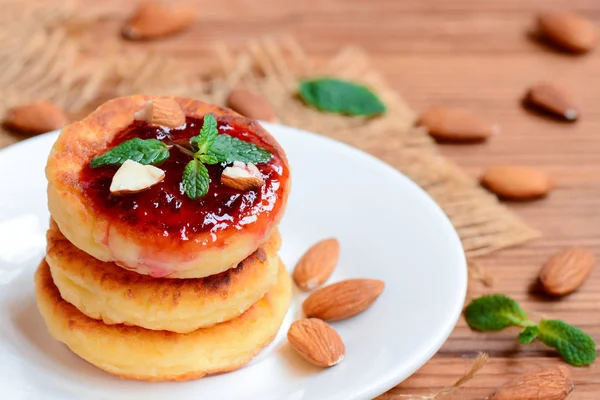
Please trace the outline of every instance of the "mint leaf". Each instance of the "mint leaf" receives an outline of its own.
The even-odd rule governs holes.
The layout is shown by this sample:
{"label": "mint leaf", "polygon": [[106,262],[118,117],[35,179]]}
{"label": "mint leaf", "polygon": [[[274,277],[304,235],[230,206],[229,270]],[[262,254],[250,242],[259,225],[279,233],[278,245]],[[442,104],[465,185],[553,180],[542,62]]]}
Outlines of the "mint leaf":
{"label": "mint leaf", "polygon": [[216,119],[210,114],[206,114],[204,117],[203,124],[199,135],[195,136],[190,139],[190,144],[195,148],[197,148],[200,154],[205,154],[212,145],[216,138],[218,134],[217,123]]}
{"label": "mint leaf", "polygon": [[194,200],[203,197],[209,190],[210,179],[207,168],[197,159],[193,159],[185,167],[182,180],[182,185],[184,193],[190,198]]}
{"label": "mint leaf", "polygon": [[519,343],[524,344],[529,344],[538,336],[539,332],[539,330],[537,326],[528,326],[522,331],[521,332],[518,338]]}
{"label": "mint leaf", "polygon": [[299,94],[304,102],[322,111],[357,116],[371,116],[384,113],[387,109],[380,99],[370,90],[367,87],[347,81],[330,78],[320,78],[301,82],[299,86]]}
{"label": "mint leaf", "polygon": [[517,302],[504,295],[487,295],[474,300],[465,308],[465,317],[469,326],[473,329],[484,331],[497,331],[513,325],[520,326],[528,326],[534,324],[527,319],[527,315],[520,307]]}
{"label": "mint leaf", "polygon": [[583,366],[592,364],[596,357],[596,344],[590,336],[581,330],[560,320],[543,320],[538,324],[539,332],[538,338],[545,344],[558,350],[563,359],[570,364],[576,366]]}
{"label": "mint leaf", "polygon": [[198,158],[202,163],[211,165],[214,164],[218,164],[219,162],[218,158],[212,154],[201,154]]}
{"label": "mint leaf", "polygon": [[221,134],[216,137],[214,142],[208,151],[207,154],[216,158],[219,163],[225,162],[228,163],[236,161],[240,161],[246,163],[250,162],[255,164],[267,162],[271,159],[272,155],[270,152],[256,145],[233,137],[226,134]]}
{"label": "mint leaf", "polygon": [[90,165],[93,168],[109,165],[121,165],[127,160],[132,160],[145,165],[151,164],[156,165],[161,163],[169,158],[169,147],[164,143],[155,139],[148,139],[144,140],[139,138],[134,138],[124,142],[103,154],[91,160]]}

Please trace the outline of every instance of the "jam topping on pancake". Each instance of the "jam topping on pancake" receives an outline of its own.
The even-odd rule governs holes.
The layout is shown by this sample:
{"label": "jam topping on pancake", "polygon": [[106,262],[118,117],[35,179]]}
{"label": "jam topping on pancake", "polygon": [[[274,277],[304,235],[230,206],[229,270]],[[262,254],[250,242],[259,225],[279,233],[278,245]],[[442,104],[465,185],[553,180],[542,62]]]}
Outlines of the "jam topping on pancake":
{"label": "jam topping on pancake", "polygon": [[288,179],[288,172],[275,148],[244,126],[236,126],[234,122],[217,120],[219,134],[225,134],[261,147],[272,153],[272,157],[268,162],[256,164],[264,180],[264,185],[258,189],[242,191],[221,184],[221,175],[227,164],[206,165],[210,178],[209,193],[194,201],[183,192],[182,179],[185,166],[193,158],[186,152],[181,150],[178,146],[187,146],[191,137],[198,135],[203,123],[202,119],[186,117],[186,125],[179,129],[167,129],[152,125],[144,121],[135,121],[117,134],[107,148],[111,149],[132,138],[156,139],[173,146],[170,150],[170,157],[157,167],[165,171],[165,177],[161,182],[144,191],[121,196],[111,194],[110,189],[111,181],[117,169],[115,166],[92,168],[87,164],[81,172],[80,181],[85,193],[97,210],[124,224],[134,227],[146,235],[150,233],[187,241],[192,234],[210,232],[213,242],[218,241],[219,233],[231,228],[240,230],[250,224],[268,223],[268,214],[278,211],[285,181]]}

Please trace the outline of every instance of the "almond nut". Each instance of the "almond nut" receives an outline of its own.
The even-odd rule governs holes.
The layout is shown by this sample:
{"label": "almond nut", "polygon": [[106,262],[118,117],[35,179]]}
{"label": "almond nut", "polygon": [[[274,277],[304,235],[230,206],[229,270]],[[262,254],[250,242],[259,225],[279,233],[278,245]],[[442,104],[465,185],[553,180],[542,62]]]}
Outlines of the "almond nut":
{"label": "almond nut", "polygon": [[563,400],[570,394],[574,387],[570,372],[568,368],[564,366],[544,369],[530,372],[508,382],[499,388],[488,400]]}
{"label": "almond nut", "polygon": [[320,319],[312,318],[295,321],[290,327],[287,335],[290,345],[306,360],[312,364],[321,367],[330,367],[339,363],[343,360],[345,352],[345,346],[339,334],[329,325]]}
{"label": "almond nut", "polygon": [[22,133],[31,134],[40,134],[64,127],[68,123],[68,119],[60,108],[50,101],[40,101],[26,104],[8,109],[4,115],[3,124],[7,129]]}
{"label": "almond nut", "polygon": [[499,132],[499,128],[485,121],[465,110],[451,107],[434,107],[425,111],[421,116],[417,124],[426,127],[430,135],[438,140],[455,141],[481,141],[486,139],[490,136]]}
{"label": "almond nut", "polygon": [[296,265],[293,274],[293,279],[300,288],[305,291],[310,291],[323,284],[331,275],[336,267],[340,252],[339,242],[334,238],[330,238],[321,241],[309,248]]}
{"label": "almond nut", "polygon": [[538,32],[561,49],[573,52],[586,52],[592,49],[596,45],[597,39],[597,33],[596,28],[591,21],[576,13],[567,11],[552,11],[539,14],[538,19],[537,18]]}
{"label": "almond nut", "polygon": [[278,120],[277,115],[272,105],[265,97],[258,93],[245,89],[238,88],[233,90],[229,95],[227,99],[227,106],[240,114],[249,118],[271,122],[277,122]]}
{"label": "almond nut", "polygon": [[523,166],[505,165],[491,167],[484,173],[481,179],[482,185],[486,187],[492,192],[502,198],[517,200],[530,200],[542,197],[548,194],[552,189],[554,185],[548,175],[543,172]]}
{"label": "almond nut", "polygon": [[527,103],[543,110],[570,121],[574,121],[579,117],[580,113],[576,104],[569,92],[563,88],[554,84],[545,82],[541,82],[531,87],[528,92],[525,99]]}
{"label": "almond nut", "polygon": [[540,271],[539,277],[541,285],[545,292],[552,295],[561,296],[571,293],[578,289],[587,278],[593,269],[596,261],[594,253],[590,250],[581,248],[570,248],[559,252],[550,258],[543,266]]}
{"label": "almond nut", "polygon": [[147,101],[146,105],[134,114],[134,120],[143,120],[152,125],[156,125],[168,128],[179,128],[185,124],[185,115],[177,102],[172,97],[165,97]]}
{"label": "almond nut", "polygon": [[126,160],[117,171],[113,177],[110,187],[110,192],[114,195],[123,195],[135,193],[143,191],[158,183],[164,179],[165,175],[164,171],[154,166],[141,164],[132,160]]}
{"label": "almond nut", "polygon": [[221,177],[221,183],[226,186],[243,191],[260,189],[259,188],[264,185],[264,180],[258,168],[252,163],[245,164],[245,163],[239,161],[235,161],[232,166],[226,167],[223,171]]}
{"label": "almond nut", "polygon": [[131,18],[127,21],[122,30],[123,36],[128,39],[137,40],[151,39],[168,36],[181,31],[190,26],[196,20],[196,14],[193,8],[181,6],[171,7],[164,6],[154,1],[145,1],[140,5]]}
{"label": "almond nut", "polygon": [[303,303],[303,311],[308,318],[313,317],[328,321],[333,321],[342,320],[353,316],[365,310],[374,302],[384,289],[385,285],[383,281],[371,279],[350,279],[327,286],[316,291],[309,296]]}

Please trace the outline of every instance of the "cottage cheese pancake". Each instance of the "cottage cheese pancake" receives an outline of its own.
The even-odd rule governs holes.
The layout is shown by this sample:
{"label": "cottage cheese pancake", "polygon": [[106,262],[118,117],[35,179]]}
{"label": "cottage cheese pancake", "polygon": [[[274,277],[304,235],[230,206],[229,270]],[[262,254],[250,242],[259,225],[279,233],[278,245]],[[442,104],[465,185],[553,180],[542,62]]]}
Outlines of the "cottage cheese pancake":
{"label": "cottage cheese pancake", "polygon": [[72,304],[89,317],[102,320],[107,324],[123,323],[154,330],[163,330],[186,333],[232,319],[243,313],[262,297],[276,281],[279,267],[278,251],[281,241],[277,229],[273,230],[267,242],[235,267],[219,274],[203,278],[183,279],[154,278],[121,268],[113,263],[99,261],[71,244],[62,234],[53,220],[47,235],[48,246],[46,259],[49,265],[53,279],[63,299]]}
{"label": "cottage cheese pancake", "polygon": [[[109,101],[83,120],[72,124],[63,129],[51,152],[46,169],[50,212],[66,238],[83,251],[102,261],[112,261],[124,268],[155,277],[184,278],[198,278],[220,273],[236,265],[265,242],[284,212],[290,185],[288,164],[283,150],[268,132],[256,121],[242,117],[230,110],[194,100],[176,98],[176,102],[183,113],[180,126],[168,127],[133,118],[149,104],[166,98],[138,95]],[[267,152],[272,157],[247,166],[258,175],[261,185],[248,189],[241,188],[225,181],[225,173],[239,157],[244,158],[249,154],[239,151],[224,155],[211,147],[197,164],[196,174],[206,179],[207,191],[195,199],[186,180],[187,167],[199,148],[189,148],[191,139],[199,134],[204,125],[207,113],[216,120],[217,143],[228,145],[232,141],[243,142]],[[119,164],[89,164],[93,160],[132,140],[151,142],[167,148],[168,159],[154,157],[157,163],[144,167],[153,168],[152,186],[140,191],[137,187],[124,190],[114,182]],[[141,156],[128,161],[144,162]]]}
{"label": "cottage cheese pancake", "polygon": [[184,334],[165,331],[155,331],[133,326],[105,324],[101,321],[87,317],[71,304],[61,298],[59,290],[54,283],[47,263],[43,261],[35,274],[36,294],[38,307],[53,337],[64,343],[75,353],[87,361],[112,374],[127,378],[151,381],[180,380],[195,379],[210,374],[232,371],[246,364],[276,336],[291,301],[291,280],[285,268],[280,263],[277,282],[265,295],[247,311],[233,320]]}

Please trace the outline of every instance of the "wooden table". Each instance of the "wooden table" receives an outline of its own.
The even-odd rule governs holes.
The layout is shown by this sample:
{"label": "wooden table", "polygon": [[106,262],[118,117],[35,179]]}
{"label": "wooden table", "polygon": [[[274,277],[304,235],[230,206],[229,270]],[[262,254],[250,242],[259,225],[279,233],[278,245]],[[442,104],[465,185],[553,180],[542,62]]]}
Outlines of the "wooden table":
{"label": "wooden table", "polygon": [[[543,9],[566,7],[581,11],[600,24],[600,3],[596,0],[368,0],[318,0],[290,1],[196,0],[203,21],[177,38],[133,46],[151,46],[174,56],[189,65],[199,65],[210,56],[211,46],[215,40],[242,45],[250,37],[291,33],[314,56],[327,58],[344,45],[355,44],[367,50],[376,65],[417,111],[436,104],[464,106],[501,125],[503,134],[481,145],[444,146],[441,150],[475,176],[490,163],[516,163],[537,166],[553,175],[560,187],[547,199],[532,203],[509,205],[513,210],[543,232],[543,237],[535,242],[483,258],[482,263],[496,279],[492,289],[475,282],[470,285],[469,297],[492,291],[504,293],[520,301],[525,309],[569,322],[582,328],[600,341],[600,271],[596,271],[580,291],[562,300],[553,300],[529,293],[529,288],[544,260],[558,249],[572,245],[600,248],[600,51],[582,57],[560,54],[528,38],[536,12]],[[471,332],[462,318],[449,340],[432,360],[412,377],[386,395],[386,399],[403,398],[397,394],[428,394],[453,383],[470,363],[477,350],[487,351],[492,358],[487,366],[462,390],[446,398],[481,399],[491,394],[495,388],[515,375],[538,367],[562,364],[555,352],[537,344],[522,347],[516,343],[517,329],[487,334]],[[541,79],[555,79],[567,85],[581,99],[583,118],[575,124],[558,123],[526,112],[520,106],[520,100],[527,86]],[[570,399],[600,399],[600,363],[590,368],[572,368],[576,387]],[[114,34],[121,21],[108,21],[98,33],[99,40]]]}

